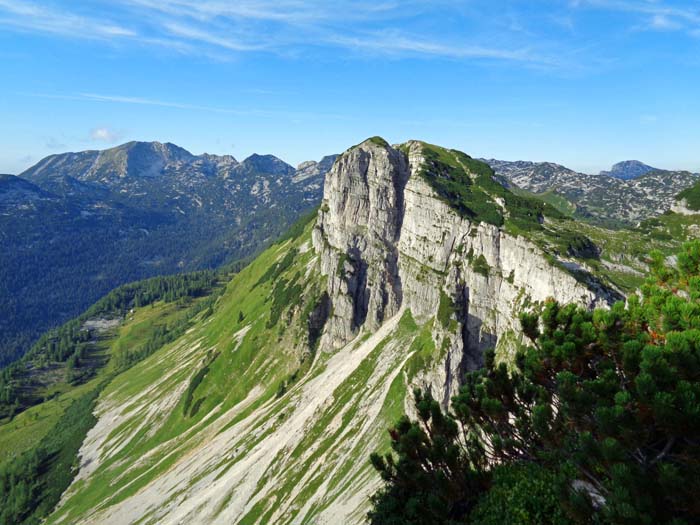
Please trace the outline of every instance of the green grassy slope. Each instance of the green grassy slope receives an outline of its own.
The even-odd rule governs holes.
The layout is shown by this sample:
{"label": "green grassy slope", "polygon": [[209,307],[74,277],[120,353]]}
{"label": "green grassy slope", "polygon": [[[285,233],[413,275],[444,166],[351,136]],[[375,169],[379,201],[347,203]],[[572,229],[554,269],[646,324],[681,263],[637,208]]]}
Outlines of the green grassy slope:
{"label": "green grassy slope", "polygon": [[36,523],[57,504],[62,493],[70,484],[76,471],[78,450],[87,433],[97,420],[91,415],[98,396],[106,384],[128,367],[118,358],[127,348],[140,348],[154,340],[163,326],[171,326],[184,318],[206,299],[202,298],[186,306],[182,303],[159,301],[148,306],[134,309],[121,325],[102,333],[91,347],[88,356],[99,355],[104,364],[92,370],[91,378],[85,382],[74,384],[65,380],[65,366],[55,362],[49,367],[53,372],[52,382],[30,385],[39,392],[45,391],[45,401],[29,406],[13,418],[0,425],[0,482],[2,495],[7,504],[0,514],[0,523]]}
{"label": "green grassy slope", "polygon": [[509,190],[495,180],[495,173],[488,164],[474,159],[462,152],[421,142],[421,152],[425,161],[419,173],[430,185],[440,198],[456,210],[460,215],[476,222],[485,222],[498,226],[505,226],[506,230],[513,233],[540,229],[543,217],[560,218],[564,216],[558,209],[542,199],[521,193],[517,194]]}
{"label": "green grassy slope", "polygon": [[[402,312],[375,334],[363,333],[341,350],[317,354],[311,321],[323,300],[325,281],[318,272],[318,258],[310,245],[311,221],[293,237],[276,244],[233,278],[209,315],[181,337],[114,378],[102,391],[97,406],[98,423],[88,436],[84,450],[90,460],[47,523],[116,522],[140,519],[140,523],[157,523],[169,511],[169,518],[231,521],[238,523],[286,523],[336,513],[339,504],[364,510],[367,495],[377,481],[367,459],[370,452],[389,445],[385,429],[403,413],[407,381],[439,356],[442,340],[433,341],[432,321],[419,326],[408,311]],[[113,342],[113,349],[122,348],[141,323],[136,321]]]}
{"label": "green grassy slope", "polygon": [[[107,360],[108,364],[100,369],[90,381],[79,385],[72,384],[59,375],[56,382],[47,387],[41,384],[36,395],[47,398],[44,402],[31,406],[13,418],[0,425],[0,463],[29,449],[47,434],[72,402],[93,389],[107,377],[115,373],[116,366],[114,360]],[[177,304],[160,302],[151,306],[135,310],[128,321],[102,335],[93,350],[108,359],[125,348],[138,346],[146,342],[153,334],[158,327],[175,320],[183,315],[183,310]]]}
{"label": "green grassy slope", "polygon": [[676,251],[682,242],[698,233],[692,225],[698,222],[696,218],[667,214],[659,218],[646,221],[636,228],[625,227],[612,229],[580,220],[574,205],[556,193],[535,194],[518,188],[505,188],[496,179],[493,171],[486,163],[476,160],[461,152],[425,143],[419,143],[426,162],[419,173],[443,200],[460,215],[476,222],[485,222],[501,227],[510,234],[528,238],[544,251],[551,263],[594,286],[614,287],[623,294],[631,292],[639,286],[647,269],[646,262],[650,251],[657,249],[670,254]]}
{"label": "green grassy slope", "polygon": [[[112,368],[125,368],[144,357],[166,341],[177,337],[187,326],[193,316],[206,307],[214,299],[201,300],[221,286],[220,276],[213,272],[208,271],[164,277],[158,277],[121,286],[106,295],[80,316],[43,335],[27,354],[20,360],[0,370],[0,424],[11,419],[28,408],[55,397],[89,381],[109,363]],[[137,346],[127,346],[112,357],[106,340],[110,339],[113,329],[124,319],[133,316],[133,309],[139,306],[152,305],[153,309],[159,301],[174,303],[173,309],[179,313],[164,323],[158,324],[157,329],[148,340]]]}

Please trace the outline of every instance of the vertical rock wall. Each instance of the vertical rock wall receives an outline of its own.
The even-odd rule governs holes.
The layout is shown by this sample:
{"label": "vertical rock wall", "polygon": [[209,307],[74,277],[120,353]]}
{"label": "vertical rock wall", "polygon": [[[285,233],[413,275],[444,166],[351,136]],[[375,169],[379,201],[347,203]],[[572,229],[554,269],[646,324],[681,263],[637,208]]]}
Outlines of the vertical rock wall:
{"label": "vertical rock wall", "polygon": [[[472,222],[461,217],[437,196],[419,172],[424,161],[420,142],[410,142],[398,149],[369,140],[342,154],[326,176],[324,198],[313,237],[314,247],[321,255],[321,272],[327,276],[332,310],[326,331],[326,347],[340,347],[364,328],[372,332],[405,305],[419,322],[437,315],[442,295],[448,298],[454,324],[434,323],[434,335],[437,348],[443,350],[437,366],[421,374],[420,381],[445,400],[455,393],[463,372],[481,366],[483,350],[496,346],[505,334],[515,341],[521,336],[517,313],[528,302],[542,301],[551,297],[563,302],[574,302],[588,307],[609,302],[604,292],[591,290],[568,273],[550,264],[538,247],[525,238],[513,236],[490,224]],[[477,260],[486,261],[488,268],[475,271],[473,262]]]}

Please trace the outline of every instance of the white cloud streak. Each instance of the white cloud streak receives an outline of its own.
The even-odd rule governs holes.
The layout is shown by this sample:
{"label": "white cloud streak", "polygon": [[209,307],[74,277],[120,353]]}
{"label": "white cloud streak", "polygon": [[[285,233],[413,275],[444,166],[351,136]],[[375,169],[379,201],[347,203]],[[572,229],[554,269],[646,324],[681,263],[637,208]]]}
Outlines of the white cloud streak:
{"label": "white cloud streak", "polygon": [[187,40],[201,42],[231,51],[236,51],[240,52],[249,51],[259,51],[269,48],[265,45],[248,43],[228,37],[223,37],[215,35],[207,31],[176,23],[167,22],[163,27],[172,35],[183,38]]}
{"label": "white cloud streak", "polygon": [[[504,62],[529,67],[576,71],[585,59],[577,49],[551,37],[545,29],[534,30],[524,10],[508,10],[505,30],[502,20],[492,20],[493,8],[484,10],[484,3],[461,0],[403,0],[237,0],[96,0],[88,4],[47,4],[48,0],[0,0],[0,28],[70,38],[95,39],[111,44],[128,43],[146,48],[166,49],[181,54],[205,56],[217,60],[227,60],[251,53],[285,56],[316,56],[325,50],[369,57],[417,58],[471,61]],[[635,14],[630,28],[659,31],[683,31],[696,38],[700,33],[700,8],[674,0],[571,0],[551,13],[549,23],[560,30],[573,31],[576,13],[585,8]],[[453,16],[462,16],[474,23],[475,30],[461,30],[455,23],[450,31],[423,30],[423,25],[404,22],[438,17],[447,21]],[[587,42],[582,42],[578,49],[585,49]]]}
{"label": "white cloud streak", "polygon": [[115,23],[104,22],[70,13],[62,12],[30,2],[21,2],[14,0],[0,0],[0,13],[5,13],[0,18],[0,24],[7,27],[36,32],[52,34],[76,38],[97,38],[101,39],[118,38],[128,38],[137,36],[135,32],[128,28]]}
{"label": "white cloud streak", "polygon": [[664,0],[638,0],[634,1],[626,0],[574,0],[571,5],[576,8],[581,7],[587,7],[636,14],[646,17],[646,29],[670,31],[680,30],[687,31],[691,36],[700,29],[700,8],[697,3],[693,4],[672,3]]}
{"label": "white cloud streak", "polygon": [[327,37],[327,43],[350,49],[359,50],[373,54],[380,54],[402,56],[407,54],[415,56],[432,56],[456,59],[491,59],[546,64],[552,64],[551,60],[525,50],[516,50],[457,44],[445,44],[409,37],[393,32],[386,32],[382,33],[366,34],[359,36],[347,36],[336,34]]}
{"label": "white cloud streak", "polygon": [[237,116],[248,116],[272,118],[305,119],[357,120],[351,116],[333,113],[318,113],[281,111],[262,109],[241,109],[183,103],[172,101],[138,97],[108,94],[86,93],[69,94],[25,93],[19,93],[25,96],[36,98],[59,100],[66,100],[120,104],[146,106],[166,108],[189,111],[214,113]]}
{"label": "white cloud streak", "polygon": [[79,13],[47,7],[38,1],[0,0],[0,27],[61,37],[97,39],[112,43],[125,42],[171,49],[179,53],[204,55],[219,58],[247,53],[270,53],[287,56],[315,52],[324,47],[372,56],[415,57],[473,60],[484,59],[545,66],[556,66],[557,61],[531,46],[483,43],[476,34],[467,39],[462,32],[450,37],[439,34],[413,34],[408,30],[387,29],[406,19],[439,9],[448,10],[463,3],[444,0],[380,0],[376,2],[328,0],[241,0],[233,3],[216,0],[118,0],[109,2],[99,0]]}
{"label": "white cloud streak", "polygon": [[221,19],[277,22],[292,25],[307,25],[339,20],[345,23],[349,21],[368,20],[387,14],[395,14],[400,10],[410,13],[415,13],[417,9],[435,8],[448,3],[443,1],[414,0],[374,2],[362,1],[330,0],[241,0],[234,2],[203,0],[120,0],[124,4],[156,11],[175,18],[187,18],[203,21]]}

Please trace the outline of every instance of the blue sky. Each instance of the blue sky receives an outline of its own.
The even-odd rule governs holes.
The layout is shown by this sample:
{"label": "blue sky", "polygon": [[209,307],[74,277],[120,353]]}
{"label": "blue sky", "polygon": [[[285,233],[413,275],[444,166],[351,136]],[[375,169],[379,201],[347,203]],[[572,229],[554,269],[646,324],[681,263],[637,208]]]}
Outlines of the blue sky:
{"label": "blue sky", "polygon": [[384,0],[345,2],[330,0],[142,0],[40,1],[0,0],[0,172],[18,173],[47,154],[64,151],[103,148],[130,140],[171,141],[196,153],[230,153],[241,159],[252,153],[273,153],[293,164],[343,150],[369,136],[381,135],[392,143],[416,138],[456,148],[478,157],[556,161],[581,171],[596,172],[617,161],[635,158],[657,166],[700,171],[700,3],[696,0],[474,0],[458,1]]}

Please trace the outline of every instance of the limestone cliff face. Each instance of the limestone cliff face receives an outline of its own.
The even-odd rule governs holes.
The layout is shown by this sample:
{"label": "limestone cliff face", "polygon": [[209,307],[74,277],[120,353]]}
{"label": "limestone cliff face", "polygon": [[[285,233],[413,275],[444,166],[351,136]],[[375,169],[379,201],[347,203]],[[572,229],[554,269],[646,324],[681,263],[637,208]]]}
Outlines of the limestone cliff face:
{"label": "limestone cliff face", "polygon": [[341,346],[351,339],[363,325],[373,332],[383,321],[396,313],[401,305],[403,287],[400,281],[398,244],[400,240],[404,210],[405,185],[410,175],[407,158],[397,150],[375,146],[371,142],[365,147],[357,147],[342,155],[332,169],[334,175],[326,177],[325,195],[314,234],[314,246],[321,255],[321,272],[328,277],[328,291],[332,298],[333,312],[329,325],[330,339],[335,346]]}
{"label": "limestone cliff face", "polygon": [[520,337],[518,311],[528,304],[550,298],[592,307],[609,303],[612,296],[601,289],[590,289],[564,270],[551,264],[537,246],[524,237],[511,235],[490,224],[472,222],[459,216],[447,203],[440,199],[419,172],[424,163],[421,142],[410,142],[398,149],[369,140],[343,154],[326,176],[324,198],[313,236],[314,247],[321,256],[321,272],[327,276],[332,312],[326,328],[326,346],[341,347],[364,329],[372,332],[402,307],[408,308],[419,322],[435,317],[433,336],[442,356],[436,366],[419,374],[419,382],[429,387],[446,402],[456,392],[462,372],[481,366],[483,350],[495,346],[507,353]]}

